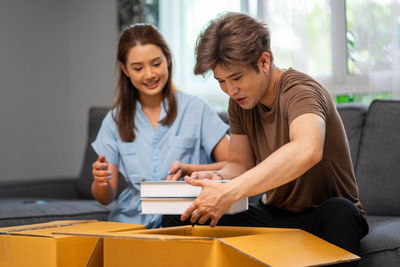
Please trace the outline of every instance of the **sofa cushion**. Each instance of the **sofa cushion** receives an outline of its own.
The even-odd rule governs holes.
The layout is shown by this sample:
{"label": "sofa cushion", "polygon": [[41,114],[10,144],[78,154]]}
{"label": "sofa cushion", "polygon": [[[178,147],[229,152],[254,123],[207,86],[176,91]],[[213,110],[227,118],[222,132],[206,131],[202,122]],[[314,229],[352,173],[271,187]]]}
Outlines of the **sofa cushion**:
{"label": "sofa cushion", "polygon": [[48,199],[44,200],[29,198],[22,199],[22,198],[5,198],[0,200],[0,227],[12,226],[45,222],[56,220],[75,220],[86,219],[107,220],[110,209],[110,207],[104,206],[93,200],[52,200]]}
{"label": "sofa cushion", "polygon": [[368,234],[361,240],[360,249],[360,255],[362,258],[358,265],[359,266],[400,266],[400,217],[369,216],[368,219],[370,230]]}
{"label": "sofa cushion", "polygon": [[356,168],[356,173],[359,189],[360,199],[363,204],[364,208],[369,215],[391,216],[400,215],[400,196],[399,192],[400,186],[400,133],[400,100],[378,100],[372,102],[368,111],[362,135]]}
{"label": "sofa cushion", "polygon": [[360,141],[361,134],[362,132],[362,128],[364,124],[366,113],[368,109],[368,105],[356,103],[341,104],[337,108],[340,116],[344,125],[349,144],[350,151],[353,164],[354,168],[356,165],[357,159]]}
{"label": "sofa cushion", "polygon": [[77,177],[47,177],[49,178],[31,179],[20,179],[16,180],[0,181],[0,198],[16,198],[20,197],[25,198],[47,198],[70,199],[74,199],[78,198],[77,187]]}

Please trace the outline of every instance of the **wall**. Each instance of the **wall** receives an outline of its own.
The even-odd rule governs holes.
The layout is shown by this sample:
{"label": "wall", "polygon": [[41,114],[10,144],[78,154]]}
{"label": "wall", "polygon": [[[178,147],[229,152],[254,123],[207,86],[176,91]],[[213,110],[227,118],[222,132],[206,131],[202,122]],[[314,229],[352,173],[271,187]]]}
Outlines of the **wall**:
{"label": "wall", "polygon": [[73,0],[2,0],[0,6],[0,158],[1,180],[27,179],[41,177],[76,176],[80,171],[87,134],[87,111],[91,105],[110,105],[114,91],[114,60],[115,48],[118,36],[117,25],[117,1]]}

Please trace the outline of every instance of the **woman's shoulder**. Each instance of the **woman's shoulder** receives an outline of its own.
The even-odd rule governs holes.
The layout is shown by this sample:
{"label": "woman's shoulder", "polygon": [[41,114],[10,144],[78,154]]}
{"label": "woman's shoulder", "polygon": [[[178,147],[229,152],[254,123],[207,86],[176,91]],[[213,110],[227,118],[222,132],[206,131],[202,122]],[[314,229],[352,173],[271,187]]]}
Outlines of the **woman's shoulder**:
{"label": "woman's shoulder", "polygon": [[178,104],[179,105],[186,105],[190,104],[192,106],[201,106],[208,105],[206,101],[203,99],[201,97],[189,94],[179,91],[175,92]]}
{"label": "woman's shoulder", "polygon": [[103,119],[102,124],[109,127],[115,127],[116,123],[114,118],[116,118],[117,112],[116,108],[112,109],[111,109],[108,111]]}

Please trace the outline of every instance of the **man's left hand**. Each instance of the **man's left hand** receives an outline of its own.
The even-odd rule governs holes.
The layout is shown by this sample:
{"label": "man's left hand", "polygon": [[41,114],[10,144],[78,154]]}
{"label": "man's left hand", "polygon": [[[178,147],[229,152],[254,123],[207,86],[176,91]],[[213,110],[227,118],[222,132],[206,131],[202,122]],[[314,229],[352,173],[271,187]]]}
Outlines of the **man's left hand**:
{"label": "man's left hand", "polygon": [[206,179],[196,179],[186,176],[185,179],[186,182],[194,186],[201,186],[202,188],[201,192],[197,198],[186,211],[182,214],[181,218],[182,222],[190,217],[190,221],[194,224],[197,220],[199,224],[205,224],[209,218],[211,220],[210,225],[212,227],[216,226],[217,223],[221,217],[225,212],[235,201],[230,189],[230,183],[223,183]]}

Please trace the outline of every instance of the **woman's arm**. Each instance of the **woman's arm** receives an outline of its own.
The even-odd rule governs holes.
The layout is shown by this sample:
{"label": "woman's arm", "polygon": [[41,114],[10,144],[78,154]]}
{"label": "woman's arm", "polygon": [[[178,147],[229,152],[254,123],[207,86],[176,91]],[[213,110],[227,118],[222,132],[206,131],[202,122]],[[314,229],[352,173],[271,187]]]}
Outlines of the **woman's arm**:
{"label": "woman's arm", "polygon": [[93,163],[92,168],[92,172],[94,180],[91,187],[92,193],[95,199],[100,203],[104,205],[110,204],[115,198],[117,193],[118,183],[118,175],[119,171],[117,166],[107,161],[104,155],[99,155],[97,161]]}

